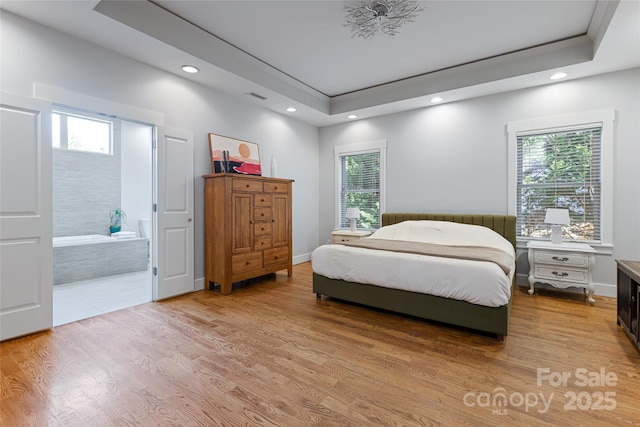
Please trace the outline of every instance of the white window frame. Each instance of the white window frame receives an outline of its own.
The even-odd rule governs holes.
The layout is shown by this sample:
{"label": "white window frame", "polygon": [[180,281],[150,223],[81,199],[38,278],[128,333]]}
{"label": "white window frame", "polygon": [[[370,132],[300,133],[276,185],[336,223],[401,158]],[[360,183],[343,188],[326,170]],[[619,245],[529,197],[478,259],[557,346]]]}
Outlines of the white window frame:
{"label": "white window frame", "polygon": [[341,210],[341,157],[347,155],[368,154],[366,153],[378,152],[380,157],[380,216],[385,212],[386,186],[386,156],[387,140],[375,140],[334,147],[335,170],[335,229],[341,228],[340,214]]}
{"label": "white window frame", "polygon": [[[596,123],[602,125],[601,140],[601,234],[599,242],[588,243],[600,253],[613,254],[613,246],[612,242],[613,234],[612,226],[613,222],[613,153],[615,109],[605,109],[564,115],[544,117],[532,119],[508,122],[506,127],[508,139],[509,174],[508,185],[508,211],[510,215],[517,215],[517,134],[536,132],[542,133],[547,132],[551,133],[554,129],[579,127]],[[517,237],[518,248],[526,248],[526,243],[533,239],[525,237]]]}
{"label": "white window frame", "polygon": [[[60,132],[59,136],[60,140],[60,147],[53,147],[54,149],[61,150],[79,152],[100,155],[114,155],[114,146],[113,142],[114,126],[114,121],[100,116],[83,111],[54,106],[52,110],[52,115],[56,114],[60,116]],[[108,142],[109,146],[107,153],[82,149],[68,148],[68,119],[69,117],[106,124],[108,125]]]}

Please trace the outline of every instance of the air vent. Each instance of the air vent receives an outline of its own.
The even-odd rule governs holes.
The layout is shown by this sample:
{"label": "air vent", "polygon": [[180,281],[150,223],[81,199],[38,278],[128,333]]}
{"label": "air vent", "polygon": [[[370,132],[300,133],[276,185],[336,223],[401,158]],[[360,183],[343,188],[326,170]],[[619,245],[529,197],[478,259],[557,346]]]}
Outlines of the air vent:
{"label": "air vent", "polygon": [[266,100],[267,98],[263,96],[253,92],[250,92],[245,94],[252,96],[261,100]]}

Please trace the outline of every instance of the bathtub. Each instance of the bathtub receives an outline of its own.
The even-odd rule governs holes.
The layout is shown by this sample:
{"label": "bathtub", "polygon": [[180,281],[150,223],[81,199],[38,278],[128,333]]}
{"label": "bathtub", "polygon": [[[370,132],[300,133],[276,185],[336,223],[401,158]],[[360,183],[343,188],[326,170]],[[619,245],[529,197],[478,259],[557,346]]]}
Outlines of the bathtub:
{"label": "bathtub", "polygon": [[104,235],[85,235],[79,236],[53,237],[53,284],[55,285],[99,278],[114,275],[147,270],[149,262],[149,238],[119,239]]}
{"label": "bathtub", "polygon": [[95,243],[104,242],[111,242],[117,240],[116,238],[110,236],[102,235],[83,235],[79,236],[53,237],[53,248],[91,244]]}

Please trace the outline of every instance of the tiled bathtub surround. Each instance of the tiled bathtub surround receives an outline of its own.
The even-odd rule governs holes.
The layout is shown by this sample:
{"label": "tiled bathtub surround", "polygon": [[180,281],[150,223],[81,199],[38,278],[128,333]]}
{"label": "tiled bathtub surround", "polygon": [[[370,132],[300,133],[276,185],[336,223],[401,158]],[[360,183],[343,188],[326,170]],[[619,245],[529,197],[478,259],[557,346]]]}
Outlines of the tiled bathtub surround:
{"label": "tiled bathtub surround", "polygon": [[113,155],[86,152],[62,149],[53,149],[53,237],[98,234],[109,235],[110,210],[121,206],[121,122],[116,120],[113,125]]}
{"label": "tiled bathtub surround", "polygon": [[54,262],[53,269],[53,275],[54,285],[74,282],[119,274],[146,270],[148,266],[149,254],[149,240],[145,238],[125,239],[118,239],[105,236],[95,236],[95,238],[86,238],[92,242],[76,242],[76,244],[66,244],[62,245],[54,239],[53,258]]}

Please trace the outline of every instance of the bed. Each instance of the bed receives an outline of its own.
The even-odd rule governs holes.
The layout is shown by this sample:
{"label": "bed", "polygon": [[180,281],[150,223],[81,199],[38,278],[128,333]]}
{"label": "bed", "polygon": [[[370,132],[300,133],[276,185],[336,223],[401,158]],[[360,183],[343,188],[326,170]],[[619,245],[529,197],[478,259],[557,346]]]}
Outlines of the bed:
{"label": "bed", "polygon": [[[486,233],[499,235],[512,253],[512,266],[509,272],[498,264],[484,261],[462,260],[447,255],[443,257],[427,255],[413,252],[406,254],[353,247],[339,244],[321,246],[312,253],[313,281],[313,291],[319,300],[324,296],[386,310],[493,334],[502,342],[507,335],[515,281],[515,266],[516,220],[515,216],[502,215],[386,213],[382,215],[382,230],[386,231],[387,227],[406,222],[403,226],[419,221],[431,221],[423,225],[438,224],[432,221],[481,226],[473,228]],[[467,295],[459,296],[456,292],[466,292],[463,287],[451,295],[442,292],[442,278],[459,270],[463,263],[492,264],[494,270],[500,269],[505,278],[497,278],[500,290],[486,301]],[[397,283],[406,279],[390,279],[395,273],[381,271],[374,280],[387,280],[383,284],[361,283],[365,280],[355,279],[349,275],[349,267],[342,273],[334,271],[335,264],[345,256],[345,252],[355,252],[359,258],[352,262],[352,266],[364,265],[365,257],[370,255],[396,257],[391,264],[402,266],[401,271],[413,271],[409,276],[416,277],[425,284],[431,287],[434,294],[415,289],[415,284]],[[457,280],[466,283],[468,289],[474,289],[475,285],[494,280],[494,278],[479,280],[475,273],[471,273]],[[382,263],[382,258],[369,258],[367,270],[372,270]],[[429,270],[435,278],[439,274],[439,278],[430,279]],[[483,231],[482,226],[495,232]],[[424,267],[413,262],[427,263]],[[436,268],[435,262],[443,263]],[[437,270],[444,267],[445,272]]]}

